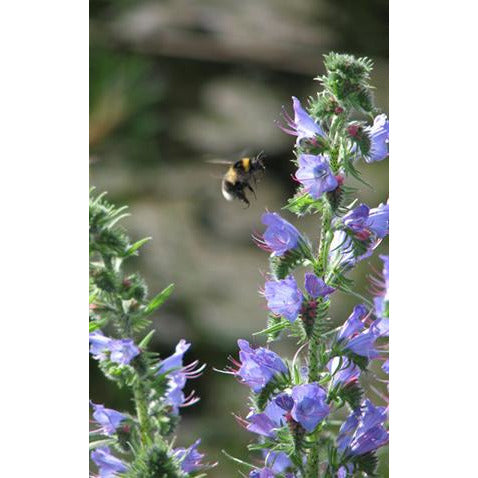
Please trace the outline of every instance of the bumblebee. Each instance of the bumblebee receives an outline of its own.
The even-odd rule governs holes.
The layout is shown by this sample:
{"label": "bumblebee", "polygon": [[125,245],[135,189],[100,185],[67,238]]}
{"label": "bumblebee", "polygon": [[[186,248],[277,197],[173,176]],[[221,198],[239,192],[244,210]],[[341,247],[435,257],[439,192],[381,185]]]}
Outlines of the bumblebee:
{"label": "bumblebee", "polygon": [[254,157],[245,157],[232,163],[225,161],[219,162],[222,164],[230,164],[229,168],[222,179],[221,189],[223,195],[226,200],[231,201],[235,199],[239,199],[249,207],[250,203],[245,193],[246,189],[252,192],[255,198],[255,192],[251,184],[252,181],[255,186],[257,173],[265,170],[265,168],[262,153]]}

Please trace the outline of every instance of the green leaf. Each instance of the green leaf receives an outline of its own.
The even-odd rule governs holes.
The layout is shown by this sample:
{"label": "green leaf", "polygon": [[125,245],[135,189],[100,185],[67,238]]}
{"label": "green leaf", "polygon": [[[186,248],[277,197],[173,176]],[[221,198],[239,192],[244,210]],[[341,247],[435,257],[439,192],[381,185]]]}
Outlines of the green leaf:
{"label": "green leaf", "polygon": [[162,305],[167,299],[171,294],[174,288],[174,284],[170,284],[170,285],[152,299],[145,309],[145,314],[149,314]]}
{"label": "green leaf", "polygon": [[90,322],[89,325],[89,332],[92,332],[100,328],[102,326],[97,322]]}
{"label": "green leaf", "polygon": [[115,439],[109,438],[110,439],[106,439],[96,440],[92,442],[90,442],[89,446],[89,450],[90,450],[103,446],[113,445],[116,441]]}
{"label": "green leaf", "polygon": [[155,332],[155,330],[151,330],[143,339],[138,345],[139,348],[142,349],[146,348],[150,342]]}
{"label": "green leaf", "polygon": [[275,324],[260,331],[252,334],[253,336],[262,334],[267,335],[274,334],[286,328],[290,325],[289,321],[281,317],[281,321],[276,324]]}
{"label": "green leaf", "polygon": [[153,238],[149,237],[146,237],[136,242],[128,248],[124,255],[125,257],[133,255],[139,248],[147,242]]}

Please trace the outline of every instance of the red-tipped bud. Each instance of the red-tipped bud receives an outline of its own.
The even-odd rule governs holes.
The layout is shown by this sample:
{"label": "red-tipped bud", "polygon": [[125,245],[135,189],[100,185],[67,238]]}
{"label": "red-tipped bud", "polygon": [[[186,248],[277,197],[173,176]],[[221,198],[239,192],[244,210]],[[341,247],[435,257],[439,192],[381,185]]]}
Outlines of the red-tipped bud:
{"label": "red-tipped bud", "polygon": [[358,134],[360,129],[359,126],[360,125],[352,124],[347,129],[348,134],[352,137],[356,137]]}
{"label": "red-tipped bud", "polygon": [[341,174],[337,174],[339,175],[335,175],[335,177],[338,183],[339,187],[343,185],[345,179],[343,175]]}

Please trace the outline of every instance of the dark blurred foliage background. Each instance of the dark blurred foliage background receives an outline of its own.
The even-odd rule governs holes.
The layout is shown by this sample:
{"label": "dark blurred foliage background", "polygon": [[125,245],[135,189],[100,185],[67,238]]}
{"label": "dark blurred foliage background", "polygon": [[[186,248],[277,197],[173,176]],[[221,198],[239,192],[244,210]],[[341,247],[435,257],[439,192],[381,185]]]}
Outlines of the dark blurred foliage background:
{"label": "dark blurred foliage background", "polygon": [[[235,465],[220,453],[221,448],[242,459],[255,460],[245,449],[252,436],[237,425],[231,413],[246,415],[248,390],[231,377],[212,371],[226,367],[229,355],[237,356],[236,338],[245,338],[261,345],[261,340],[250,335],[266,326],[265,301],[257,294],[268,266],[267,255],[252,244],[251,232],[264,230],[259,218],[266,208],[276,212],[293,193],[291,151],[295,138],[283,134],[273,122],[279,119],[282,104],[291,111],[291,94],[304,100],[320,86],[313,78],[323,72],[322,55],[332,50],[370,57],[376,62],[372,80],[376,88],[376,103],[384,112],[388,112],[388,2],[384,0],[261,0],[170,0],[166,1],[92,0],[90,4],[90,185],[109,192],[109,198],[118,205],[129,204],[132,216],[123,222],[134,240],[147,236],[154,237],[128,266],[144,276],[154,294],[173,281],[177,288],[155,319],[158,329],[153,346],[164,357],[170,354],[181,337],[194,344],[185,358],[209,364],[204,376],[187,385],[186,393],[194,388],[202,399],[197,405],[183,410],[177,445],[188,445],[200,436],[209,461],[221,461],[210,477],[240,476]],[[257,198],[247,210],[239,203],[227,203],[220,194],[220,179],[225,167],[204,162],[213,158],[236,159],[245,151],[252,154],[263,150],[267,156],[267,172],[258,187]],[[371,165],[359,165],[365,180],[374,186],[370,190],[357,182],[361,199],[374,207],[388,198],[388,160]],[[130,397],[103,378],[92,360],[90,394],[93,401],[118,409],[131,409]],[[330,317],[343,323],[357,300],[336,293]],[[381,265],[376,255],[353,272],[361,292],[368,293],[366,277]],[[313,238],[319,232],[317,216],[302,219],[299,226]],[[291,358],[295,350],[293,341],[287,339],[274,347]],[[388,476],[386,450],[381,450],[380,476]],[[374,402],[383,405],[383,400],[371,390]],[[298,226],[296,218],[285,213],[284,217]],[[386,251],[387,243],[383,243],[378,253]]]}

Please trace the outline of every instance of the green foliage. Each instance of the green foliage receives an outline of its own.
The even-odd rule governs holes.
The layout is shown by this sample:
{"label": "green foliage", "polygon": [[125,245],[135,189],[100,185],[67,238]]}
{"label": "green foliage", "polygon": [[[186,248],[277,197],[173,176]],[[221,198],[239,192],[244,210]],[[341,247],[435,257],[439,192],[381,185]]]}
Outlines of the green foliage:
{"label": "green foliage", "polygon": [[178,462],[172,458],[168,453],[168,449],[163,442],[158,442],[146,448],[140,449],[136,455],[135,459],[125,476],[128,478],[180,478],[186,476],[181,470]]}

